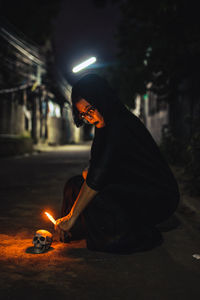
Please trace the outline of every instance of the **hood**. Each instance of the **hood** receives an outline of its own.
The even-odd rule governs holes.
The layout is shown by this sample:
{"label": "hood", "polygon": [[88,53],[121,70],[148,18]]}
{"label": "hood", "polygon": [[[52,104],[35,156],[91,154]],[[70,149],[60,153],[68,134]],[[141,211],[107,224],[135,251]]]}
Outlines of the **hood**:
{"label": "hood", "polygon": [[92,106],[93,104],[102,115],[107,125],[116,114],[122,105],[119,99],[106,80],[99,76],[95,74],[89,74],[80,79],[72,88],[72,101],[74,120],[78,127],[83,124],[77,124],[81,121],[76,119],[78,113],[75,104],[82,98],[86,99]]}

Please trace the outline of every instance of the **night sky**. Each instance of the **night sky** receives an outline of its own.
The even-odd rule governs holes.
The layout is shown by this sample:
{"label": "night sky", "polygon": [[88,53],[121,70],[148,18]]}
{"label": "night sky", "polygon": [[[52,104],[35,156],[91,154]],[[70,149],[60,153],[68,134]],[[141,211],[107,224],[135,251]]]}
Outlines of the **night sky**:
{"label": "night sky", "polygon": [[73,67],[91,56],[96,56],[98,60],[96,66],[101,67],[105,65],[109,65],[115,63],[117,50],[117,43],[114,37],[120,17],[119,6],[107,4],[105,8],[99,8],[95,6],[92,0],[83,0],[85,1],[75,0],[71,1],[63,0],[61,7],[60,13],[54,21],[54,37],[53,41],[55,49],[56,62],[59,69],[69,80],[73,77],[71,71]]}

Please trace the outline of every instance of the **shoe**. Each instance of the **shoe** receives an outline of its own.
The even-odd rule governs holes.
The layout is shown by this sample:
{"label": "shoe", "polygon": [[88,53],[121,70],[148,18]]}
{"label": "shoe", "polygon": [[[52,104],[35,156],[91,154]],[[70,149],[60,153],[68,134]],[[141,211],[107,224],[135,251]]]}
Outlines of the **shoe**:
{"label": "shoe", "polygon": [[70,243],[71,239],[71,235],[70,232],[64,232],[64,233],[60,235],[60,242],[66,243]]}
{"label": "shoe", "polygon": [[151,250],[156,247],[161,245],[163,242],[163,238],[159,230],[158,229],[153,227],[153,228],[144,228],[138,232],[132,234],[114,241],[111,243],[106,245],[104,249],[105,252],[109,252],[121,254],[129,254],[139,252],[147,251]]}

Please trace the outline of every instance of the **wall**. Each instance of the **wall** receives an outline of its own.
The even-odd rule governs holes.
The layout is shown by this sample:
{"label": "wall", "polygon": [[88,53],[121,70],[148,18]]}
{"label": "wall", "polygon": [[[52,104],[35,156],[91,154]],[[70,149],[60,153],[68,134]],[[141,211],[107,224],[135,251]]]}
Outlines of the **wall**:
{"label": "wall", "polygon": [[50,101],[52,109],[56,109],[57,113],[47,110],[47,113],[42,112],[41,106],[42,104],[40,97],[36,94],[31,93],[31,96],[23,98],[23,94],[12,94],[10,93],[5,95],[0,95],[0,134],[17,136],[30,135],[33,139],[34,143],[43,142],[57,145],[61,144],[80,143],[83,141],[83,129],[76,128],[76,127],[73,121],[70,105],[62,113],[59,104]]}
{"label": "wall", "polygon": [[25,118],[24,114],[23,105],[19,103],[18,99],[12,99],[13,97],[14,96],[10,95],[10,100],[9,98],[2,95],[0,97],[0,134],[7,134],[22,135],[24,131],[25,123]]}
{"label": "wall", "polygon": [[168,104],[160,100],[158,100],[157,96],[151,92],[148,92],[147,96],[144,98],[140,96],[137,96],[136,101],[136,106],[134,110],[132,112],[142,120],[147,128],[150,132],[157,144],[161,143],[162,134],[162,130],[164,126],[168,124],[169,113],[169,109]]}

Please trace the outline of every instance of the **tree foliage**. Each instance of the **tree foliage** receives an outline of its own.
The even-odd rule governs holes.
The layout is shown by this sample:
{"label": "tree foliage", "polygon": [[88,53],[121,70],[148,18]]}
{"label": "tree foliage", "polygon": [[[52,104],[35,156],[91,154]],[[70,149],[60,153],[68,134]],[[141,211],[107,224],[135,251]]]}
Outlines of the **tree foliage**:
{"label": "tree foliage", "polygon": [[[179,1],[177,0],[156,0],[152,1],[142,0],[139,1],[135,0],[115,0],[121,4],[121,9],[122,15],[118,30],[117,36],[119,48],[119,56],[120,66],[117,72],[114,73],[119,75],[119,81],[125,97],[133,98],[136,93],[145,94],[147,83],[152,82],[152,89],[159,96],[169,101],[173,99],[178,87],[189,77],[194,77],[198,74],[200,65],[200,22],[197,2],[186,0]],[[105,2],[114,2],[110,0]]]}
{"label": "tree foliage", "polygon": [[148,82],[153,82],[152,89],[159,95],[166,95],[169,99],[183,81],[183,80],[197,71],[199,67],[200,41],[199,27],[200,23],[198,16],[197,7],[191,5],[191,1],[184,0],[180,1],[159,0],[150,2],[144,0],[140,1],[127,1],[123,6],[123,18],[119,30],[119,35],[120,57],[126,68],[126,72],[133,75],[135,90],[140,93],[144,91]]}

